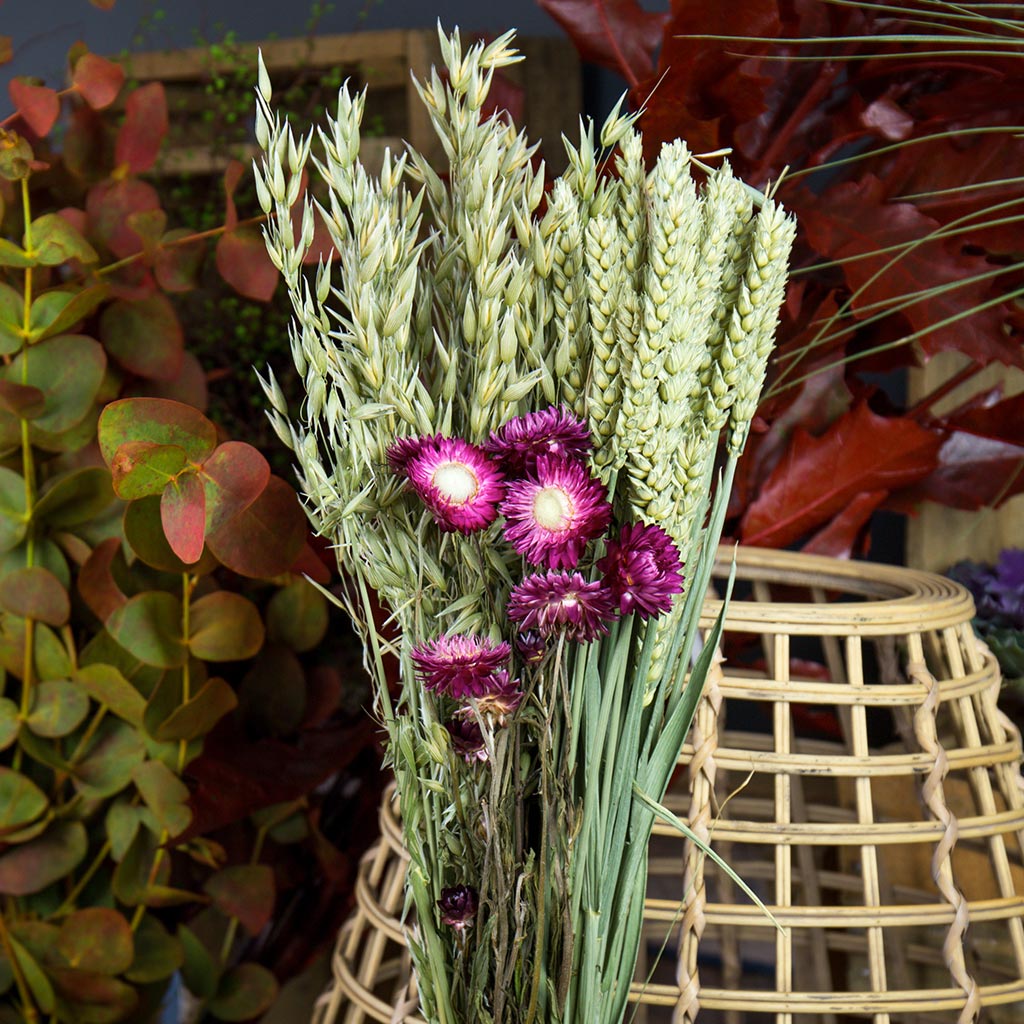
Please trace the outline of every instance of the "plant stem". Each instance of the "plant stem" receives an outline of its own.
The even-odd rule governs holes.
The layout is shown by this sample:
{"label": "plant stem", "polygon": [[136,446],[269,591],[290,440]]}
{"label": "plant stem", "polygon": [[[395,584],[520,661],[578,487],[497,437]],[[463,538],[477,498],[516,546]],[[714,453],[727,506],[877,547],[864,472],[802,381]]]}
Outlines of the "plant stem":
{"label": "plant stem", "polygon": [[21,1001],[26,1024],[36,1024],[40,1019],[38,1011],[33,1001],[29,987],[24,977],[21,966],[14,950],[8,929],[5,916],[0,913],[0,941],[11,968]]}
{"label": "plant stem", "polygon": [[49,917],[54,918],[62,917],[71,912],[75,909],[75,903],[78,897],[98,870],[102,867],[111,849],[111,844],[108,839],[100,849],[93,861],[71,890],[61,905]]}

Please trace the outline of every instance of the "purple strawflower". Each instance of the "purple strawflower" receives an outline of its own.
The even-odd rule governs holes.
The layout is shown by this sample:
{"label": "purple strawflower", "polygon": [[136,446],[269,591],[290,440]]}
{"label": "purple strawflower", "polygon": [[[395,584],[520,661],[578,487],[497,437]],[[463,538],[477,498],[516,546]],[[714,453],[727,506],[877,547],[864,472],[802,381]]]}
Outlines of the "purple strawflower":
{"label": "purple strawflower", "polygon": [[459,931],[473,924],[478,908],[478,896],[476,890],[466,885],[459,885],[442,889],[441,896],[437,903],[441,913],[441,922]]}
{"label": "purple strawflower", "polygon": [[459,701],[481,697],[494,690],[507,676],[506,666],[512,650],[507,642],[495,643],[486,638],[470,634],[443,635],[414,647],[411,656],[423,685],[427,689]]}
{"label": "purple strawflower", "polygon": [[509,420],[491,435],[484,448],[499,460],[510,474],[520,474],[535,467],[539,456],[552,455],[581,460],[591,451],[592,443],[586,423],[575,417],[566,407],[552,407]]}
{"label": "purple strawflower", "polygon": [[449,734],[451,739],[453,750],[468,763],[478,760],[482,762],[487,761],[488,756],[486,750],[483,734],[477,722],[464,717],[460,717],[446,723],[445,727]]}
{"label": "purple strawflower", "polygon": [[506,607],[507,616],[525,629],[535,630],[543,637],[548,638],[561,633],[570,639],[588,643],[609,630],[605,621],[614,617],[614,603],[611,593],[601,581],[589,582],[579,573],[550,572],[530,574],[512,589]]}
{"label": "purple strawflower", "polygon": [[457,438],[425,437],[416,452],[412,440],[403,438],[388,450],[392,464],[404,465],[404,472],[410,484],[428,508],[442,531],[468,534],[484,528],[494,522],[498,514],[498,505],[504,494],[503,477],[497,465],[488,458],[482,449]]}
{"label": "purple strawflower", "polygon": [[500,670],[491,677],[489,690],[475,698],[472,704],[460,708],[456,715],[467,719],[474,718],[477,713],[504,726],[508,717],[518,708],[523,696],[518,680],[510,678],[508,671]]}
{"label": "purple strawflower", "polygon": [[516,647],[524,663],[530,665],[537,665],[543,660],[547,650],[547,645],[543,637],[535,631],[527,631],[519,634],[516,640]]}
{"label": "purple strawflower", "polygon": [[610,519],[611,510],[603,484],[591,477],[585,466],[562,457],[540,456],[534,469],[524,478],[510,482],[500,510],[506,521],[504,532],[507,540],[532,564],[554,569],[576,567],[588,541],[604,532]]}
{"label": "purple strawflower", "polygon": [[619,606],[620,614],[625,615],[635,612],[645,619],[669,611],[672,606],[673,595],[682,591],[681,560],[678,550],[671,538],[660,526],[635,523],[622,526],[618,540],[608,540],[606,554],[597,564],[604,577],[605,582]]}
{"label": "purple strawflower", "polygon": [[386,453],[389,465],[393,472],[400,475],[405,475],[410,460],[420,454],[426,447],[435,446],[442,439],[441,435],[426,435],[424,436],[412,436],[397,438],[388,448]]}

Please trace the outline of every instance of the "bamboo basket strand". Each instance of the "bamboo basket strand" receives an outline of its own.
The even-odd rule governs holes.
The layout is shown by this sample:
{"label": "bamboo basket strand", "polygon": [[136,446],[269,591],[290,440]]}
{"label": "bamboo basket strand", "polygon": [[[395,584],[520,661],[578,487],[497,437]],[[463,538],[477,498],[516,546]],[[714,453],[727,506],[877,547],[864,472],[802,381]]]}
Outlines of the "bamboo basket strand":
{"label": "bamboo basket strand", "polygon": [[[637,1024],[850,1024],[1010,1023],[1024,1019],[1024,822],[1020,734],[996,706],[1000,681],[994,658],[971,630],[971,596],[954,582],[924,572],[743,548],[737,555],[738,598],[730,603],[723,642],[666,802],[758,892],[784,930],[778,931],[697,848],[659,822],[652,837],[644,938],[631,995]],[[333,959],[333,983],[317,1005],[314,1024],[420,1024],[412,968],[401,923],[405,862],[395,804],[387,797],[381,808],[381,838],[359,866],[356,910],[342,930]],[[721,606],[714,594],[706,602],[702,625],[709,629]]]}

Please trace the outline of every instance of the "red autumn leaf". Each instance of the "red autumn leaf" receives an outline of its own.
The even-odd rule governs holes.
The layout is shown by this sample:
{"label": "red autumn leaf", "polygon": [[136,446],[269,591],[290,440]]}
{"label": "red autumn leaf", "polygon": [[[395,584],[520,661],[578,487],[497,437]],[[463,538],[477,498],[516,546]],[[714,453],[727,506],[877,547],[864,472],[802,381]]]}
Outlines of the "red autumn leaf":
{"label": "red autumn leaf", "polygon": [[138,234],[129,226],[129,219],[132,215],[160,209],[160,199],[154,187],[133,177],[121,180],[101,183],[91,188],[86,197],[86,210],[91,228],[89,237],[99,241],[108,248],[115,257],[121,259],[141,251],[143,246]]}
{"label": "red autumn leaf", "polygon": [[89,105],[96,110],[104,109],[115,100],[125,78],[124,71],[119,64],[92,53],[85,53],[75,64],[72,79],[74,85]]}
{"label": "red autumn leaf", "polygon": [[215,254],[216,266],[223,279],[241,295],[266,303],[272,298],[280,275],[269,259],[262,236],[256,228],[241,228],[221,235],[216,246]]}
{"label": "red autumn leaf", "polygon": [[661,42],[661,34],[670,17],[665,13],[645,11],[636,0],[539,0],[540,6],[560,24],[572,38],[584,59],[610,69],[623,76],[632,88],[652,72],[655,53]]}
{"label": "red autumn leaf", "polygon": [[254,447],[243,442],[229,441],[220,445],[202,465],[202,481],[206,496],[206,529],[211,535],[252,504],[265,489],[270,478],[270,467],[263,455]]}
{"label": "red autumn leaf", "polygon": [[60,113],[60,100],[55,90],[35,83],[24,77],[16,77],[9,82],[9,93],[15,108],[32,131],[39,137],[44,137],[51,131]]}
{"label": "red autumn leaf", "polygon": [[129,96],[126,103],[124,121],[118,133],[115,145],[115,160],[118,165],[127,165],[129,171],[135,174],[150,170],[154,166],[164,137],[168,128],[168,117],[165,91],[162,83],[154,82],[135,89]]}
{"label": "red autumn leaf", "polygon": [[800,549],[805,552],[837,558],[850,558],[854,553],[860,539],[873,513],[888,495],[887,491],[867,491],[859,494],[826,525],[820,530]]}
{"label": "red autumn leaf", "polygon": [[114,579],[111,566],[120,551],[121,543],[120,538],[112,537],[98,544],[82,567],[77,582],[79,593],[87,606],[103,623],[120,607],[126,603],[128,599]]}
{"label": "red autumn leaf", "polygon": [[819,437],[814,437],[798,427],[783,455],[742,519],[741,537],[745,543],[766,546],[787,546],[831,519],[860,494],[870,491],[893,490],[919,482],[935,468],[942,437],[908,419],[886,418],[872,412],[863,399]]}
{"label": "red autumn leaf", "polygon": [[175,555],[188,565],[198,561],[203,552],[205,533],[206,499],[203,485],[196,474],[191,473],[180,476],[170,483],[162,493],[160,504],[161,520],[167,541]]}
{"label": "red autumn leaf", "polygon": [[[964,352],[979,363],[997,361],[1024,367],[1024,354],[1019,343],[1006,336],[1003,325],[1006,315],[999,305],[965,316],[943,327],[934,327],[992,298],[992,279],[962,283],[993,268],[984,258],[951,251],[944,241],[926,237],[939,227],[938,222],[922,214],[913,204],[891,202],[880,179],[868,174],[861,181],[844,183],[806,201],[802,195],[798,213],[804,232],[817,251],[833,259],[853,258],[842,266],[848,286],[855,292],[852,309],[871,315],[883,304],[945,285],[958,285],[940,294],[925,295],[899,310],[913,332],[926,331],[915,343],[929,356],[945,349]],[[920,243],[904,252],[882,252],[878,250],[909,243]]]}
{"label": "red autumn leaf", "polygon": [[1004,400],[980,404],[970,403],[968,407],[955,412],[943,418],[943,424],[958,431],[1015,444],[1024,444],[1024,391]]}
{"label": "red autumn leaf", "polygon": [[200,239],[195,239],[195,233],[185,229],[173,229],[162,236],[153,257],[153,270],[158,284],[165,292],[178,293],[189,291],[196,286],[200,269],[206,252],[205,243]]}

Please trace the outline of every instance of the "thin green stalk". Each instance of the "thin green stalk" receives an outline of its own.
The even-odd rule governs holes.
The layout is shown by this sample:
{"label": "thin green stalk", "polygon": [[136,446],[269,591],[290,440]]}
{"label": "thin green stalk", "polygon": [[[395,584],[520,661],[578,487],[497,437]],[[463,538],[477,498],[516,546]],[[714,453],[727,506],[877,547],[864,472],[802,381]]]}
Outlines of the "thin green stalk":
{"label": "thin green stalk", "polygon": [[50,916],[51,919],[65,916],[74,910],[78,897],[105,862],[111,850],[111,844],[108,838],[104,843],[87,869],[75,884],[62,903]]}
{"label": "thin green stalk", "polygon": [[40,1017],[12,943],[5,916],[0,913],[0,943],[3,947],[5,955],[10,965],[21,1002],[26,1024],[37,1024]]}

